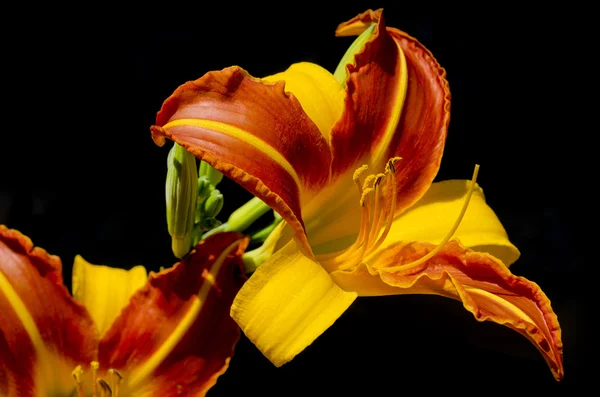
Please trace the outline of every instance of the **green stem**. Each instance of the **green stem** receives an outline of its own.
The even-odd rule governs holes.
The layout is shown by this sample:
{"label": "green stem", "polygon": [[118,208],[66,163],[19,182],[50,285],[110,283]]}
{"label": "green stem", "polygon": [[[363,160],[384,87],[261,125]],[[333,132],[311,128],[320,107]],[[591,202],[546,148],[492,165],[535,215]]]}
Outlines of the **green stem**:
{"label": "green stem", "polygon": [[270,210],[270,207],[268,206],[261,200],[256,197],[254,197],[232,213],[227,222],[229,225],[231,231],[237,231],[242,232],[248,228],[249,226],[263,215]]}
{"label": "green stem", "polygon": [[282,217],[278,213],[274,211],[274,218],[273,222],[264,228],[252,234],[251,239],[251,243],[262,243],[281,221]]}
{"label": "green stem", "polygon": [[201,238],[204,239],[211,235],[221,232],[234,231],[242,232],[248,228],[253,223],[268,211],[270,210],[270,207],[256,197],[254,197],[232,213],[227,222],[205,233]]}
{"label": "green stem", "polygon": [[264,251],[262,246],[252,250],[244,253],[242,257],[245,273],[249,274],[252,273],[263,263],[270,257],[270,253]]}

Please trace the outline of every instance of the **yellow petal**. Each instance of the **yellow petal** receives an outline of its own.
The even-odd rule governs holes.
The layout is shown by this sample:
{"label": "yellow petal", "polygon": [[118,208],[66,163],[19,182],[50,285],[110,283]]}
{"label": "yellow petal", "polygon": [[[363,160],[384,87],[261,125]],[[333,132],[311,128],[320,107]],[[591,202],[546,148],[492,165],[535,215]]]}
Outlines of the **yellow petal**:
{"label": "yellow petal", "polygon": [[346,292],[337,286],[322,267],[301,253],[295,241],[290,241],[287,245],[277,252],[255,272],[238,293],[231,309],[231,315],[246,335],[274,365],[281,366],[292,359],[335,322],[338,317],[347,309],[357,296],[355,292]]}
{"label": "yellow petal", "polygon": [[81,256],[77,255],[74,262],[72,280],[74,298],[85,305],[98,328],[100,336],[107,330],[129,301],[134,292],[143,286],[147,280],[147,274],[144,266],[135,266],[130,271],[101,265],[93,265],[84,260]]}
{"label": "yellow petal", "polygon": [[[455,222],[460,211],[469,188],[470,181],[464,180],[450,180],[432,184],[430,189],[419,202],[395,219],[388,236],[379,251],[383,250],[392,244],[402,241],[412,241],[429,242],[435,244],[440,243]],[[468,248],[481,252],[486,252],[499,259],[508,267],[520,257],[519,251],[509,240],[505,230],[498,218],[490,207],[486,204],[483,191],[478,185],[473,193],[466,213],[454,235]]]}
{"label": "yellow petal", "polygon": [[285,81],[285,91],[293,93],[299,101],[304,111],[317,126],[325,138],[329,141],[331,129],[336,122],[341,117],[343,109],[345,94],[344,88],[337,82],[332,74],[320,66],[312,63],[304,62],[291,65],[285,72],[263,78],[262,81],[272,83],[280,81]]}

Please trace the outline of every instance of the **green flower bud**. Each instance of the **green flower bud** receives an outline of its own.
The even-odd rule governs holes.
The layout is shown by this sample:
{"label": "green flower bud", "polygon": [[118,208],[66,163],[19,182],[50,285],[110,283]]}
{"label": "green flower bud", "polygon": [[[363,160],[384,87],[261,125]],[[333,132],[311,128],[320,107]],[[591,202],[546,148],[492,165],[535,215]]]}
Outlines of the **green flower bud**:
{"label": "green flower bud", "polygon": [[178,144],[174,144],[169,153],[167,161],[167,175],[165,187],[166,193],[166,207],[168,231],[172,238],[172,246],[174,254],[180,258],[189,252],[191,245],[191,236],[194,223],[194,218],[196,206],[196,200],[198,189],[198,178],[195,157]]}
{"label": "green flower bud", "polygon": [[198,203],[202,203],[210,194],[210,193],[214,188],[212,187],[210,182],[206,176],[200,176],[198,179],[198,186],[197,197]]}
{"label": "green flower bud", "polygon": [[213,218],[217,216],[223,207],[224,201],[223,196],[219,190],[216,189],[211,192],[209,196],[204,203],[204,216],[207,218]]}
{"label": "green flower bud", "polygon": [[192,246],[192,239],[193,237],[190,231],[184,238],[180,239],[176,237],[172,237],[172,250],[175,256],[180,259],[184,257],[190,250]]}

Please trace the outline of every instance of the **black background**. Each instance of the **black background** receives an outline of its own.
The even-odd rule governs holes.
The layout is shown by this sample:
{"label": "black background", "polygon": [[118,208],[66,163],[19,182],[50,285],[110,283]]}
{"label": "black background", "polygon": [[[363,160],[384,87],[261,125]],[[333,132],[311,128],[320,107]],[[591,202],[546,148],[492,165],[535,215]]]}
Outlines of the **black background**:
{"label": "black background", "polygon": [[[128,268],[139,263],[151,270],[174,263],[164,216],[164,182],[168,149],[155,146],[148,131],[163,100],[180,84],[231,65],[240,65],[257,78],[278,72],[297,61],[313,61],[333,71],[352,38],[334,38],[335,26],[370,7],[384,6],[387,23],[410,33],[428,47],[447,71],[453,99],[449,134],[438,180],[470,177],[475,163],[481,164],[479,183],[485,190],[487,199],[523,255],[511,270],[538,283],[550,298],[563,328],[565,380],[557,384],[539,353],[527,340],[510,329],[491,323],[479,323],[457,302],[434,296],[404,296],[360,299],[326,332],[294,360],[281,368],[275,368],[242,336],[229,369],[208,394],[214,397],[241,393],[282,396],[312,393],[349,396],[447,392],[474,395],[490,391],[523,394],[533,390],[560,394],[577,389],[583,370],[581,351],[585,326],[578,276],[583,260],[574,230],[577,183],[569,166],[574,158],[571,132],[562,124],[565,51],[562,23],[568,18],[558,12],[541,17],[533,12],[471,9],[428,12],[407,10],[402,3],[333,6],[329,9],[287,4],[269,6],[197,3],[193,8],[176,7],[169,3],[132,13],[117,8],[51,9],[12,15],[18,22],[4,38],[3,138],[0,142],[0,222],[31,237],[35,244],[64,259],[66,281],[74,255],[80,254],[89,261]],[[226,202],[221,219],[251,196],[227,180],[221,186]]]}

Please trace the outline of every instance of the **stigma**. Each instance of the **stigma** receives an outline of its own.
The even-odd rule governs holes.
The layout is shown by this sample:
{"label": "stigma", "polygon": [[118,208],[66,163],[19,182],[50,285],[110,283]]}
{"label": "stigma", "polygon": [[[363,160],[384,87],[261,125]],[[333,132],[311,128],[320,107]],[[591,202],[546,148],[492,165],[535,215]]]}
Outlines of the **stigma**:
{"label": "stigma", "polygon": [[[92,377],[91,382],[91,396],[96,397],[119,397],[120,395],[121,384],[123,377],[120,372],[112,368],[106,371],[106,376],[104,377],[108,379],[108,382],[99,376],[99,363],[93,360],[90,364],[90,368]],[[72,374],[76,389],[77,397],[84,397],[90,393],[86,393],[84,386],[84,382],[82,378],[85,372],[80,364],[73,369]]]}

